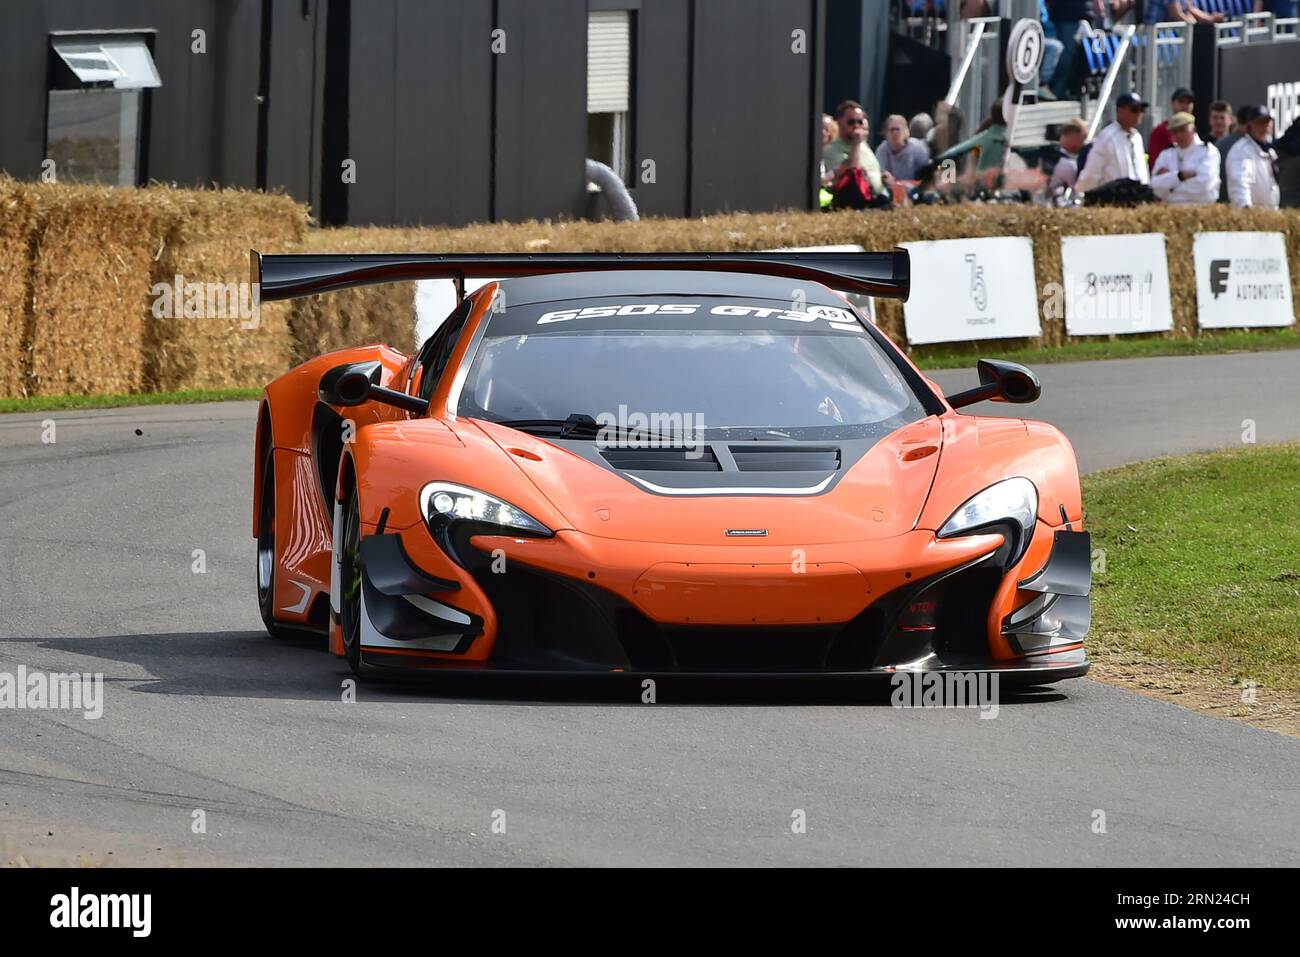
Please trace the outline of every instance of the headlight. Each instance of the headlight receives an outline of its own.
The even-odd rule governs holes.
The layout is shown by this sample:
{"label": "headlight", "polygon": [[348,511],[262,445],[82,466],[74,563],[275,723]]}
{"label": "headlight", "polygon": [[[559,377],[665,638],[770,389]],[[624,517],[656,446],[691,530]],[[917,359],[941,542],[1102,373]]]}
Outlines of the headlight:
{"label": "headlight", "polygon": [[479,490],[446,482],[431,482],[423,487],[420,497],[421,509],[432,529],[457,521],[464,521],[494,525],[531,534],[549,536],[553,534],[551,530],[519,508]]}
{"label": "headlight", "polygon": [[1037,489],[1031,481],[1023,477],[1015,477],[997,483],[983,490],[959,507],[938,531],[937,537],[944,538],[976,533],[996,525],[1012,525],[1015,541],[1009,541],[1011,551],[1007,565],[1016,563],[1027,548],[1035,527],[1038,504]]}

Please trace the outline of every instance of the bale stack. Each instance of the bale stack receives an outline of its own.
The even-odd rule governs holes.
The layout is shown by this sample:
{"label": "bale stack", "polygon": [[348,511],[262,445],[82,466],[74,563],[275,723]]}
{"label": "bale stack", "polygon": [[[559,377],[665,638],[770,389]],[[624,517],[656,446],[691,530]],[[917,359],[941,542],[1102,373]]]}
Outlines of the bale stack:
{"label": "bale stack", "polygon": [[269,303],[254,309],[250,283],[249,249],[280,253],[297,249],[303,240],[308,222],[304,207],[285,196],[230,190],[194,191],[147,189],[171,209],[171,228],[155,260],[152,284],[159,297],[171,297],[171,309],[152,309],[146,326],[144,384],[146,391],[234,387],[262,384],[292,366],[295,355],[289,324],[290,306],[284,303]]}
{"label": "bale stack", "polygon": [[145,318],[148,312],[154,258],[173,224],[173,214],[168,204],[145,199],[142,191],[93,186],[25,184],[37,207],[39,241],[32,271],[28,321],[32,334],[28,394],[52,395],[63,394],[128,393],[140,391],[143,382]]}
{"label": "bale stack", "polygon": [[36,207],[30,192],[13,179],[0,175],[0,397],[27,395],[30,352],[30,330],[27,322],[30,293],[31,264],[38,238],[36,231]]}

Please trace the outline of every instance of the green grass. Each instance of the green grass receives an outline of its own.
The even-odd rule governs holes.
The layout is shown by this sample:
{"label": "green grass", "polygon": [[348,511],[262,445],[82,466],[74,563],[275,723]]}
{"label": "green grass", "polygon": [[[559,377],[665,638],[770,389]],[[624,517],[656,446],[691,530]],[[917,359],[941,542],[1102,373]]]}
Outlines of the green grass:
{"label": "green grass", "polygon": [[132,394],[74,396],[41,396],[26,398],[0,398],[0,413],[89,409],[168,404],[182,404],[221,401],[256,399],[261,395],[261,388],[231,388],[227,389],[201,389],[172,392]]}
{"label": "green grass", "polygon": [[1257,330],[1233,330],[1217,333],[1208,333],[1192,339],[1174,339],[1130,336],[1077,342],[1051,347],[1017,345],[1014,341],[1001,345],[997,342],[975,343],[917,348],[910,356],[921,369],[971,368],[979,357],[1003,358],[1029,365],[1090,360],[1263,351],[1300,348],[1300,329],[1293,328]]}
{"label": "green grass", "polygon": [[1099,661],[1109,652],[1133,652],[1191,670],[1218,672],[1228,682],[1253,681],[1279,690],[1300,691],[1300,444],[1292,443],[1156,460],[1095,474],[1084,478],[1085,517],[1095,548],[1104,550],[1105,570],[1094,572],[1094,620],[1089,642]]}

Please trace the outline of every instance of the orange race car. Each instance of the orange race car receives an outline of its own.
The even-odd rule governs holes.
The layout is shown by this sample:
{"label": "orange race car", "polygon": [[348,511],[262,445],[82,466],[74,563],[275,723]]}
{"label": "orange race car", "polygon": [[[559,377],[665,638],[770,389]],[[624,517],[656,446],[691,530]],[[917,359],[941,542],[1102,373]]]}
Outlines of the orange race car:
{"label": "orange race car", "polygon": [[907,253],[886,253],[252,256],[262,301],[318,294],[349,286],[425,278],[495,277],[462,302],[413,356],[381,344],[347,349],[305,363],[268,385],[258,414],[253,511],[259,605],[268,630],[318,629],[355,671],[437,668],[740,674],[892,674],[902,671],[989,671],[1038,683],[1085,674],[1091,573],[1076,460],[1067,438],[1045,422],[957,413],[977,401],[1031,402],[1040,394],[1036,376],[1015,363],[983,360],[977,388],[945,397],[841,292],[906,299],[910,280]]}

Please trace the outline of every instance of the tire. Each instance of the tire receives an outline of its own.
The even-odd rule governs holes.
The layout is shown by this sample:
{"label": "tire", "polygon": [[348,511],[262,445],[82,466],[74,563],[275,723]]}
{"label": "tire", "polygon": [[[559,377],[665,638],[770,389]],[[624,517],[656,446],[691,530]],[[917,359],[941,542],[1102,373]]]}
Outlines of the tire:
{"label": "tire", "polygon": [[270,636],[277,639],[289,637],[292,633],[274,620],[274,584],[277,559],[275,544],[275,487],[273,450],[268,448],[264,462],[256,562],[256,581],[259,610],[265,627]]}
{"label": "tire", "polygon": [[361,576],[358,556],[361,538],[361,527],[358,496],[355,481],[350,489],[344,508],[340,567],[340,612],[339,619],[343,634],[343,641],[346,661],[355,675],[361,676],[363,672],[360,650],[361,612]]}

